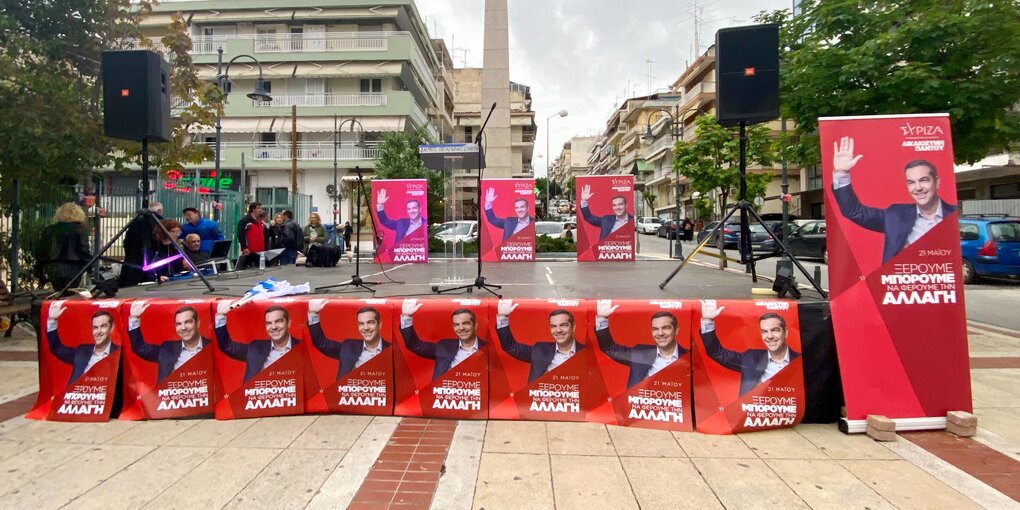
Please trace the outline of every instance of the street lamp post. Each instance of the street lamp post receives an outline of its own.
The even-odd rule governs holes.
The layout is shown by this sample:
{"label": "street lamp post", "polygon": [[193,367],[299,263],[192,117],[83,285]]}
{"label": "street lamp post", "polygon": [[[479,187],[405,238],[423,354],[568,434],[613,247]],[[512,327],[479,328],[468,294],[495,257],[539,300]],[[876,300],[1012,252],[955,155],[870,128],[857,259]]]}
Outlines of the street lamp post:
{"label": "street lamp post", "polygon": [[[670,245],[671,249],[670,258],[682,258],[682,246],[680,237],[682,188],[680,182],[681,177],[679,167],[676,171],[675,196],[675,214],[676,230],[674,239],[675,249]],[[668,115],[672,140],[675,142],[678,140],[682,141],[684,137],[684,121],[690,112],[697,112],[705,114],[703,110],[697,107],[689,108],[680,113],[678,106],[676,111],[672,114],[667,110],[663,109],[657,111]],[[645,133],[642,137],[645,141],[649,142],[654,141],[655,137],[651,130],[651,121],[649,123]]]}
{"label": "street lamp post", "polygon": [[550,212],[551,192],[551,180],[550,171],[552,158],[549,152],[550,148],[549,142],[550,138],[549,126],[551,118],[558,116],[561,117],[565,117],[569,114],[567,110],[564,109],[547,117],[546,136],[547,140],[546,149],[546,177],[547,183],[546,202],[545,206],[546,218],[548,220]]}
{"label": "street lamp post", "polygon": [[339,224],[339,201],[341,197],[341,193],[338,184],[338,153],[341,146],[340,134],[343,126],[349,122],[351,125],[350,132],[354,132],[355,126],[359,127],[355,139],[355,147],[363,149],[367,146],[365,140],[365,132],[362,124],[357,119],[353,118],[345,120],[337,124],[338,117],[334,115],[334,147],[333,170],[333,188],[332,195],[334,207],[334,232]]}
{"label": "street lamp post", "polygon": [[[255,57],[245,54],[233,57],[224,68],[223,61],[223,49],[221,45],[218,49],[217,76],[217,86],[223,94],[224,100],[229,93],[228,89],[229,79],[229,70],[231,65],[240,58],[248,58],[255,62],[258,67],[259,74],[253,92],[246,94],[247,97],[255,101],[271,101],[272,97],[266,90],[261,63]],[[222,129],[221,114],[217,112],[215,130],[214,199],[219,202],[220,183],[221,175],[220,169],[221,165],[221,133]],[[213,212],[213,219],[219,221],[219,209],[214,207]],[[245,182],[240,184],[244,186]]]}

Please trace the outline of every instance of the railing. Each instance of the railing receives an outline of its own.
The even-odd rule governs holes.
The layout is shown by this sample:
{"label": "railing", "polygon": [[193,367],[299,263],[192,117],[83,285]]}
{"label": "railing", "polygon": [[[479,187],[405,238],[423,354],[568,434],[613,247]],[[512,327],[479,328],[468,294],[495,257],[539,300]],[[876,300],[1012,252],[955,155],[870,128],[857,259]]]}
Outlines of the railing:
{"label": "railing", "polygon": [[304,52],[348,51],[386,51],[388,47],[388,42],[385,35],[375,32],[371,33],[352,33],[326,33],[321,35],[301,34],[279,34],[275,35],[259,34],[255,36],[254,52],[259,53]]}
{"label": "railing", "polygon": [[281,95],[273,95],[271,101],[253,101],[253,106],[258,107],[307,106],[315,107],[320,106],[343,107],[370,106],[386,106],[388,102],[388,96],[384,94],[335,94],[327,93],[325,94]]}
{"label": "railing", "polygon": [[523,165],[522,166],[522,173],[529,174],[534,174],[534,170],[533,165],[527,164]]}
{"label": "railing", "polygon": [[[299,160],[333,160],[334,154],[334,145],[330,142],[306,142],[297,144],[297,155]],[[253,158],[258,161],[283,160],[291,160],[291,147],[287,145],[259,146],[246,145],[252,152]],[[337,154],[337,160],[375,160],[381,151],[377,148],[362,148],[341,145]]]}
{"label": "railing", "polygon": [[536,140],[536,133],[532,132],[522,132],[521,141],[523,143],[534,143]]}

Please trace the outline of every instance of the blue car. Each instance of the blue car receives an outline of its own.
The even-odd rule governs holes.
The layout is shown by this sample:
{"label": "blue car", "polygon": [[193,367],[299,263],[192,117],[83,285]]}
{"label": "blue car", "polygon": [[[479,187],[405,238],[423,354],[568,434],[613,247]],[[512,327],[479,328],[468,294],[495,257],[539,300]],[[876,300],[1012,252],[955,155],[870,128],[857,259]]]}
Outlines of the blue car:
{"label": "blue car", "polygon": [[972,283],[978,281],[982,276],[1015,278],[1020,276],[1020,218],[1003,215],[962,215],[959,220],[964,283]]}

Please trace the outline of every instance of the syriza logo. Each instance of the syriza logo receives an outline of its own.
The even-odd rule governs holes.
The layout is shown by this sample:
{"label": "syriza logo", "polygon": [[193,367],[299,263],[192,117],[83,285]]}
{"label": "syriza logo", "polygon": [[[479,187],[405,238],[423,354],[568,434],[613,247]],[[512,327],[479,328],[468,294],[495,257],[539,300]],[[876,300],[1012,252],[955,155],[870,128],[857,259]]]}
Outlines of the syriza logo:
{"label": "syriza logo", "polygon": [[946,149],[945,131],[942,126],[930,124],[920,125],[915,125],[908,122],[900,127],[904,140],[901,145],[903,148],[913,148],[915,152],[940,152]]}

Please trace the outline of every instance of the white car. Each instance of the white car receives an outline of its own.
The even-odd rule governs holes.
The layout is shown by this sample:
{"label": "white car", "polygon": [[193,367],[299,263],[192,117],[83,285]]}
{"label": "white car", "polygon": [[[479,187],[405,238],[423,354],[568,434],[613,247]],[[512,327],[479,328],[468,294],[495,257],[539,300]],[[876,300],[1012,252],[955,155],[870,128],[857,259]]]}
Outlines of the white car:
{"label": "white car", "polygon": [[536,236],[543,236],[555,239],[561,238],[563,236],[564,228],[564,224],[560,222],[543,221],[539,221],[535,223],[536,232]]}
{"label": "white car", "polygon": [[661,224],[661,220],[657,217],[640,217],[636,224],[636,228],[639,233],[650,234],[656,234]]}
{"label": "white car", "polygon": [[441,224],[437,229],[435,233],[435,237],[444,242],[469,242],[478,238],[479,234],[478,221],[464,221],[452,221]]}

